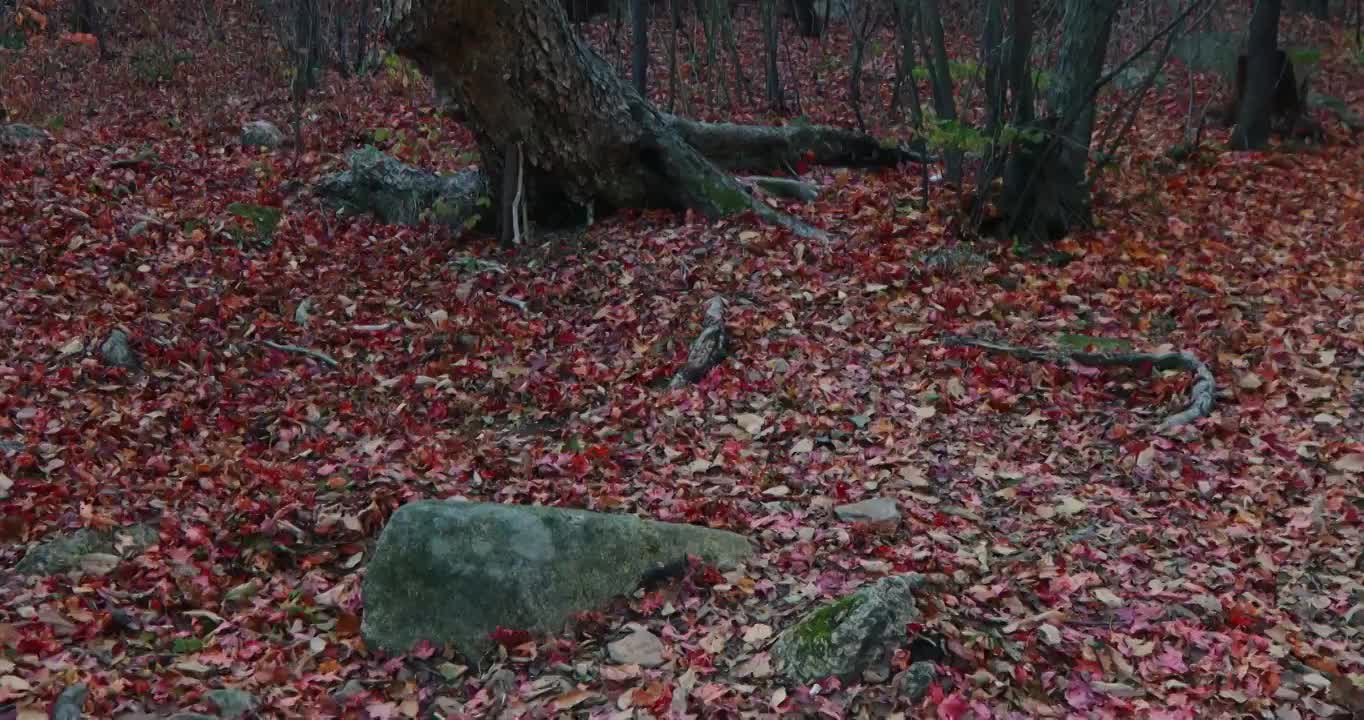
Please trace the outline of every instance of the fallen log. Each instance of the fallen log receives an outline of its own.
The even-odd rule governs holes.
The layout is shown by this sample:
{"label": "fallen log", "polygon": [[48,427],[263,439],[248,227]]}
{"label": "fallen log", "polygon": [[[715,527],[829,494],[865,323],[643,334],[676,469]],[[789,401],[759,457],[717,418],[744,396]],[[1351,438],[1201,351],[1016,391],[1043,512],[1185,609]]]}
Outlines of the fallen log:
{"label": "fallen log", "polygon": [[727,353],[729,340],[725,325],[726,300],[719,295],[708,300],[702,324],[702,329],[690,347],[686,364],[676,372],[669,384],[669,389],[677,389],[700,381],[717,365],[723,360]]}
{"label": "fallen log", "polygon": [[920,148],[889,145],[869,135],[836,127],[798,124],[782,126],[745,125],[729,123],[704,123],[672,115],[663,115],[668,123],[679,132],[684,140],[717,166],[733,172],[751,171],[764,172],[776,170],[793,171],[801,164],[863,168],[888,167],[904,162],[931,162],[933,158]]}
{"label": "fallen log", "polygon": [[762,176],[751,176],[740,179],[764,194],[769,196],[802,202],[812,202],[819,198],[819,187],[815,184],[789,178]]}
{"label": "fallen log", "polygon": [[1157,429],[1162,431],[1193,422],[1210,414],[1214,403],[1215,379],[1210,369],[1190,352],[1148,353],[1103,353],[1055,350],[1041,350],[958,336],[949,336],[944,339],[944,345],[976,347],[991,352],[1005,354],[1022,360],[1033,361],[1062,362],[1069,361],[1089,367],[1140,367],[1148,364],[1160,370],[1180,370],[1194,375],[1194,382],[1190,392],[1189,401],[1183,410],[1165,418]]}

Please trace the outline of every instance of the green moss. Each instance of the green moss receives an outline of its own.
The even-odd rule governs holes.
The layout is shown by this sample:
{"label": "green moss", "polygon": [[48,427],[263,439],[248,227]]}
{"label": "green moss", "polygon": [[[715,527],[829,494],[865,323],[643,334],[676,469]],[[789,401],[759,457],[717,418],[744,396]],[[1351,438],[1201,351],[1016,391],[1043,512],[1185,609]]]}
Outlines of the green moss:
{"label": "green moss", "polygon": [[724,176],[718,174],[701,180],[705,186],[703,192],[705,197],[721,213],[726,215],[740,212],[753,207],[752,199],[735,184]]}
{"label": "green moss", "polygon": [[838,600],[811,613],[794,629],[793,637],[804,652],[819,651],[831,645],[833,632],[847,616],[864,602],[862,595],[854,594]]}

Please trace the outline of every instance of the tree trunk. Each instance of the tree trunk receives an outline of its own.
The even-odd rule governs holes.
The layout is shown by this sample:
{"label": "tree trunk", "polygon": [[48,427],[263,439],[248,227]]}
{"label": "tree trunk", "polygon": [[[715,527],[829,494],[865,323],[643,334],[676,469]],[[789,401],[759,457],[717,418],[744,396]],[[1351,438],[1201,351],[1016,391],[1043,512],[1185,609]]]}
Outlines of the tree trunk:
{"label": "tree trunk", "polygon": [[761,16],[765,50],[765,82],[766,98],[770,108],[776,111],[784,110],[784,101],[780,78],[778,60],[779,37],[776,13],[776,0],[761,0]]}
{"label": "tree trunk", "polygon": [[1009,74],[1007,84],[1012,95],[1012,103],[1014,114],[1012,122],[1017,126],[1022,126],[1032,122],[1033,112],[1032,79],[1030,71],[1033,36],[1034,32],[1033,9],[1033,0],[1013,0],[1011,16],[1012,31],[1009,46]]}
{"label": "tree trunk", "polygon": [[1277,36],[1282,0],[1257,0],[1249,28],[1245,93],[1241,100],[1230,145],[1237,150],[1252,150],[1262,148],[1268,141],[1271,129],[1271,112],[1276,89],[1279,85],[1280,64]]}
{"label": "tree trunk", "polygon": [[647,74],[649,53],[648,44],[648,19],[649,3],[645,0],[631,0],[630,7],[632,22],[632,76],[635,88],[641,97],[647,97]]}
{"label": "tree trunk", "polygon": [[1121,0],[1066,0],[1062,41],[1046,118],[1031,125],[1035,137],[1022,139],[1013,150],[1006,165],[1001,206],[1007,217],[1010,234],[1032,243],[1054,241],[1074,229],[1092,225],[1087,169],[1089,149],[1096,110],[1095,97],[1104,63],[1111,30]]}
{"label": "tree trunk", "polygon": [[575,206],[693,209],[711,218],[751,209],[770,218],[775,213],[746,194],[733,178],[719,170],[685,142],[660,113],[612,72],[608,64],[577,38],[557,0],[410,0],[396,4],[389,32],[399,53],[413,60],[459,103],[477,140],[490,187],[500,188],[503,162],[508,146],[521,144],[525,169],[524,182],[531,214],[542,219]]}
{"label": "tree trunk", "polygon": [[796,21],[799,34],[803,37],[816,38],[820,37],[822,28],[817,16],[815,5],[816,0],[789,0],[791,11]]}
{"label": "tree trunk", "polygon": [[771,128],[693,123],[660,113],[573,33],[559,0],[398,0],[387,31],[397,51],[433,77],[434,82],[464,110],[464,122],[476,137],[488,188],[502,189],[505,160],[511,147],[519,146],[523,174],[519,179],[528,212],[537,222],[568,223],[579,221],[589,209],[648,208],[690,209],[712,218],[748,211],[806,236],[822,234],[774,210],[748,192],[725,168],[741,164],[759,170],[829,160],[841,164],[883,165],[919,158],[913,151],[884,147],[874,138],[834,128],[802,127]]}
{"label": "tree trunk", "polygon": [[[939,121],[956,122],[957,116],[945,38],[938,0],[921,0],[922,17],[921,30],[927,33],[931,43],[926,50],[925,64],[929,69],[935,112]],[[962,152],[958,149],[949,149],[944,153],[948,180],[954,185],[960,186],[962,177]]]}

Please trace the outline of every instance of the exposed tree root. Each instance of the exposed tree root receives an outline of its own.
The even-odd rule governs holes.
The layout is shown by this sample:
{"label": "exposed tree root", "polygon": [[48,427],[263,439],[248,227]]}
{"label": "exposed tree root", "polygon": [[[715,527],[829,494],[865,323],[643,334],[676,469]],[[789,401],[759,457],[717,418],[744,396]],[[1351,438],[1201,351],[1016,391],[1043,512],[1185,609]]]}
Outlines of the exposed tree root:
{"label": "exposed tree root", "polygon": [[339,362],[330,356],[319,351],[308,348],[295,345],[276,343],[272,341],[264,341],[262,344],[272,349],[283,352],[303,355],[325,364],[333,368],[339,368]]}
{"label": "exposed tree root", "polygon": [[1181,411],[1167,417],[1157,428],[1161,431],[1193,422],[1210,414],[1214,403],[1215,381],[1211,370],[1190,352],[1154,353],[1100,353],[1076,351],[1040,350],[959,336],[949,336],[943,340],[946,345],[976,347],[992,352],[1006,354],[1022,360],[1055,362],[1072,361],[1078,364],[1093,367],[1138,367],[1149,364],[1160,370],[1180,370],[1194,374],[1194,381],[1187,406]]}
{"label": "exposed tree root", "polygon": [[717,296],[710,299],[707,304],[701,331],[690,347],[687,363],[674,376],[669,385],[669,389],[676,389],[700,381],[712,369],[721,362],[727,353],[728,339],[725,323],[726,300],[722,297]]}

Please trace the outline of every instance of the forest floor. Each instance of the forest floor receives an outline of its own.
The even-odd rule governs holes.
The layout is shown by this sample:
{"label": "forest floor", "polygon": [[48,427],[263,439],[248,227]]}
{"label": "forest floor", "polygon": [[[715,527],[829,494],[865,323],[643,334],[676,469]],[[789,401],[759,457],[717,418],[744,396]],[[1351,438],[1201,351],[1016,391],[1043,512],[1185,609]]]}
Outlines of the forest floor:
{"label": "forest floor", "polygon": [[[1330,119],[1326,146],[1251,154],[1223,153],[1215,130],[1203,152],[1176,164],[1162,155],[1183,133],[1184,83],[1157,88],[1097,192],[1098,227],[1065,240],[1065,266],[1022,261],[1006,246],[960,244],[955,195],[939,186],[922,211],[918,167],[869,173],[813,169],[822,199],[790,210],[830,232],[823,243],[743,221],[709,222],[662,213],[621,213],[551,247],[505,254],[488,239],[335,216],[302,189],[366,140],[414,164],[449,170],[471,162],[468,133],[437,113],[424,83],[394,67],[362,80],[333,78],[308,103],[302,152],[243,149],[234,142],[242,122],[264,116],[287,128],[291,111],[272,56],[248,33],[216,44],[198,35],[168,36],[171,76],[152,84],[144,73],[152,35],[123,37],[123,61],[101,65],[82,47],[11,52],[1,77],[14,119],[49,126],[55,139],[33,150],[0,151],[0,538],[0,569],[57,532],[153,523],[160,542],[116,564],[32,579],[0,573],[0,699],[33,718],[69,683],[89,684],[91,717],[149,717],[206,706],[204,692],[229,685],[252,692],[266,717],[507,717],[821,714],[830,717],[1323,717],[1364,707],[1364,149]],[[430,650],[394,659],[367,650],[358,634],[359,582],[369,547],[392,510],[409,499],[455,497],[628,512],[746,532],[762,550],[739,574],[687,578],[584,618],[571,633],[506,649],[504,659],[482,670]],[[945,675],[914,704],[883,683],[784,689],[772,676],[766,645],[797,614],[886,572],[928,573],[917,654],[936,643]],[[1214,368],[1219,394],[1211,418],[1164,434],[1154,427],[1185,402],[1188,376],[1029,363],[941,343],[951,333],[1045,347],[1078,335],[1123,340],[1136,350],[1190,350]],[[681,363],[707,297],[725,295],[737,352],[697,386],[671,391],[659,386]],[[806,116],[848,125],[838,68],[846,49],[838,35],[824,44],[796,47]],[[1324,29],[1321,86],[1364,113],[1364,66],[1349,37]],[[666,642],[668,662],[657,670],[605,665],[602,647],[627,622],[643,624]],[[899,499],[905,520],[895,535],[878,535],[834,520],[830,505],[875,495]],[[229,231],[232,202],[281,206],[284,216],[268,246],[240,242]],[[103,366],[92,350],[114,326],[127,329],[144,369],[132,373]],[[264,342],[310,347],[337,359],[336,369]],[[929,264],[934,252],[976,261]]]}

